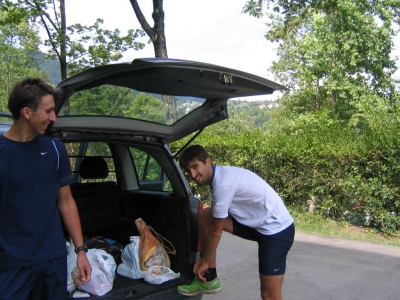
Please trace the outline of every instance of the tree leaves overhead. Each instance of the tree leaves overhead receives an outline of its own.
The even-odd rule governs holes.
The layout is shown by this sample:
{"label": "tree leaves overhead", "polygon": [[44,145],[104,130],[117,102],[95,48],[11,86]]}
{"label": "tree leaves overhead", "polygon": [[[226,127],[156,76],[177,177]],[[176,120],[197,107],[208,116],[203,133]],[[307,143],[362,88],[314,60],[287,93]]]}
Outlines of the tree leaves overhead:
{"label": "tree leaves overhead", "polygon": [[260,16],[263,7],[269,10],[270,20],[266,37],[270,41],[279,43],[278,50],[279,61],[272,64],[272,72],[281,82],[291,88],[292,92],[284,97],[284,102],[290,110],[300,113],[310,112],[324,108],[329,108],[333,115],[346,119],[350,117],[355,108],[354,103],[367,93],[373,93],[378,95],[382,101],[394,104],[399,100],[392,77],[396,69],[396,61],[390,56],[393,49],[393,39],[398,32],[395,25],[399,23],[400,2],[393,0],[384,1],[376,0],[369,1],[359,0],[303,1],[273,0],[256,1],[252,0],[246,2],[243,12],[256,16]]}
{"label": "tree leaves overhead", "polygon": [[[129,29],[126,35],[122,36],[119,29],[111,30],[102,29],[103,19],[97,19],[94,25],[88,26],[84,26],[80,24],[74,24],[67,27],[67,34],[69,42],[69,48],[67,55],[69,58],[69,75],[75,74],[89,67],[98,66],[108,64],[113,61],[118,61],[123,57],[123,53],[130,49],[139,50],[143,48],[144,44],[137,41],[138,38],[143,37],[144,33],[142,30],[136,29],[137,30]],[[53,52],[53,58],[55,55]]]}
{"label": "tree leaves overhead", "polygon": [[[7,100],[15,83],[25,77],[30,70],[30,68],[37,68],[37,62],[34,57],[38,52],[38,48],[40,41],[36,28],[28,26],[27,22],[15,22],[7,23],[2,21],[8,19],[8,12],[0,11],[0,88],[2,92],[0,95],[0,111],[7,111],[6,106]],[[35,75],[40,75],[36,73]]]}
{"label": "tree leaves overhead", "polygon": [[87,68],[107,64],[113,61],[117,61],[122,57],[123,53],[129,49],[140,50],[146,45],[137,39],[145,35],[144,31],[140,29],[130,29],[124,37],[118,29],[112,30],[107,30],[102,28],[103,20],[99,17],[93,25],[86,26],[79,23],[66,26],[67,18],[65,14],[65,0],[19,0],[17,7],[22,8],[29,12],[30,17],[30,21],[39,23],[46,30],[47,36],[44,43],[48,48],[49,57],[56,58],[60,61],[62,79],[74,74]]}
{"label": "tree leaves overhead", "polygon": [[24,21],[28,18],[28,12],[24,9],[15,5],[16,4],[12,1],[6,0],[0,0],[0,11],[4,13],[3,14],[2,17],[0,21],[0,25],[8,25],[6,24],[13,25],[18,24]]}

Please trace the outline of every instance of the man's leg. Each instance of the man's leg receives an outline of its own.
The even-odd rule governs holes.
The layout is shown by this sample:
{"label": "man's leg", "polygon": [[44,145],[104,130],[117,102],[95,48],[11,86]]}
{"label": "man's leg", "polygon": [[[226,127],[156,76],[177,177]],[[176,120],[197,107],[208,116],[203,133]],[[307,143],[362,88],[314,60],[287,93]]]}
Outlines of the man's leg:
{"label": "man's leg", "polygon": [[[216,253],[214,253],[209,263],[209,267],[204,276],[206,278],[206,282],[202,282],[197,278],[195,278],[191,285],[186,285],[178,286],[177,291],[182,294],[192,296],[203,293],[204,294],[212,294],[217,293],[221,290],[221,286],[216,272]],[[200,245],[203,250],[206,244],[209,231],[213,220],[212,209],[209,207],[200,211],[198,215],[198,225]],[[233,228],[232,221],[231,217],[228,217],[225,221],[223,230],[225,231],[232,232]]]}
{"label": "man's leg", "polygon": [[279,275],[269,276],[260,274],[261,290],[261,298],[264,300],[282,300],[282,287],[284,276],[285,275]]}
{"label": "man's leg", "polygon": [[258,240],[259,248],[258,257],[259,255],[259,266],[261,289],[261,296],[263,300],[282,300],[282,288],[286,266],[287,255],[293,243],[295,230],[293,224],[286,229],[279,233],[269,236],[260,235]]}
{"label": "man's leg", "polygon": [[0,299],[3,300],[26,299],[29,299],[37,275],[36,266],[30,266],[22,268],[14,269],[4,269],[0,270]]}
{"label": "man's leg", "polygon": [[66,299],[67,295],[67,266],[66,257],[64,256],[59,258],[58,258],[42,263],[37,267],[40,271],[34,287],[31,294],[31,300],[61,300]]}
{"label": "man's leg", "polygon": [[[200,244],[202,249],[204,249],[207,241],[207,239],[213,219],[212,211],[211,206],[200,211],[198,218],[198,223]],[[210,261],[208,270],[205,272],[204,276],[207,282],[211,282],[217,278],[216,267],[216,251]],[[232,233],[233,227],[232,219],[229,215],[225,220],[223,230]]]}
{"label": "man's leg", "polygon": [[[261,298],[264,300],[269,299],[278,300],[282,300],[281,292],[285,269],[286,267],[286,256],[287,252],[290,247],[292,242],[282,242],[276,239],[272,239],[259,233],[254,229],[239,223],[235,219],[231,219],[233,224],[232,231],[233,229],[233,234],[241,238],[252,241],[257,241],[259,246],[258,254],[259,258],[259,263]],[[281,248],[283,252],[279,251]]]}
{"label": "man's leg", "polygon": [[[211,207],[207,207],[200,211],[198,215],[198,219],[199,239],[201,248],[204,248],[212,221],[213,220],[212,209]],[[232,217],[228,216],[225,221],[224,227],[223,230],[227,232],[232,233],[233,232],[233,228]],[[210,261],[209,266],[211,268],[216,268],[216,252],[215,254]]]}

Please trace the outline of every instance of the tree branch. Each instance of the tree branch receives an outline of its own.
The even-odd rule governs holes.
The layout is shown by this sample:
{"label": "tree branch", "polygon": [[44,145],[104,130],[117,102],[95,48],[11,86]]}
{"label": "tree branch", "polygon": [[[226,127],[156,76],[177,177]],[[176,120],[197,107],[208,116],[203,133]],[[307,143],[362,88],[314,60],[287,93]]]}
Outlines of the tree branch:
{"label": "tree branch", "polygon": [[68,62],[68,64],[69,64],[83,57],[88,54],[89,54],[89,51],[85,51],[87,52],[84,52],[79,55],[75,57],[70,59]]}
{"label": "tree branch", "polygon": [[143,29],[150,38],[153,39],[154,37],[154,33],[153,28],[149,25],[144,16],[137,2],[137,0],[130,0],[130,2],[134,10],[136,16],[139,22]]}
{"label": "tree branch", "polygon": [[[53,21],[48,14],[48,13],[41,8],[36,1],[37,0],[34,0],[34,4],[30,3],[28,0],[24,0],[25,2],[26,3],[33,8],[37,9],[41,16],[43,16],[43,14],[46,18],[51,24],[54,29],[58,31],[59,29],[58,25],[55,23]],[[43,21],[44,22],[43,18],[41,18]]]}
{"label": "tree branch", "polygon": [[60,21],[59,21],[56,8],[55,2],[54,0],[52,1],[53,5],[53,8],[54,14],[56,21],[57,24],[60,24]]}
{"label": "tree branch", "polygon": [[49,38],[50,43],[59,60],[61,61],[61,56],[57,48],[56,43],[53,39],[51,35],[51,33],[46,21],[45,20],[43,16],[44,14],[46,17],[52,25],[54,29],[58,31],[58,27],[51,19],[46,12],[42,10],[42,9],[35,0],[34,0],[34,4],[31,3],[27,0],[25,0],[25,4],[26,3],[33,8],[37,9],[40,14],[40,18],[46,31]]}

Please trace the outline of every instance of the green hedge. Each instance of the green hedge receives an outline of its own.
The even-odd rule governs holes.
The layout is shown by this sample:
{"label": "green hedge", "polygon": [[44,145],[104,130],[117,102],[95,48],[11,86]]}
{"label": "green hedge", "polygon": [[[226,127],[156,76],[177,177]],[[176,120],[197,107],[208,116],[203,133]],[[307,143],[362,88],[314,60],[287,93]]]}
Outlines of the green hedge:
{"label": "green hedge", "polygon": [[[377,228],[384,232],[393,232],[400,229],[400,147],[399,124],[389,116],[375,120],[364,120],[364,123],[372,122],[374,126],[366,125],[351,126],[338,121],[330,120],[323,116],[306,116],[298,119],[293,123],[273,125],[267,130],[256,129],[235,134],[230,133],[226,135],[216,134],[212,126],[204,131],[193,143],[203,145],[209,152],[215,164],[236,166],[246,168],[258,174],[277,190],[288,206],[308,210],[311,198],[315,200],[317,207],[316,213],[337,219],[344,219],[355,224]],[[203,201],[208,202],[208,189],[193,186],[196,193],[200,193]],[[171,145],[172,149],[177,149],[184,144],[183,140]]]}

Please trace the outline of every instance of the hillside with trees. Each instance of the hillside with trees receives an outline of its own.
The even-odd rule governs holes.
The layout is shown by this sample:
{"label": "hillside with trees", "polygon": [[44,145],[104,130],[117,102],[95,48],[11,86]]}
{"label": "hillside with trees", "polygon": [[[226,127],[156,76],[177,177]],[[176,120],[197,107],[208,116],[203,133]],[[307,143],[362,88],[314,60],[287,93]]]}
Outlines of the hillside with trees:
{"label": "hillside with trees", "polygon": [[39,63],[39,68],[40,70],[44,70],[48,73],[49,77],[49,81],[52,85],[56,86],[61,80],[60,70],[60,66],[58,61],[50,58],[46,58],[46,54],[41,52],[39,52],[36,57],[38,59]]}

